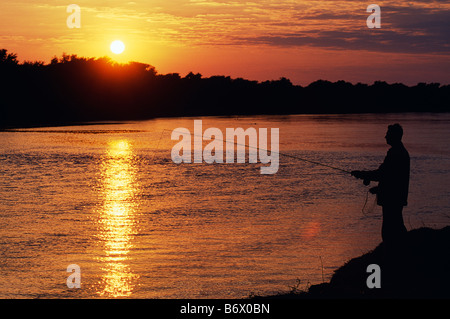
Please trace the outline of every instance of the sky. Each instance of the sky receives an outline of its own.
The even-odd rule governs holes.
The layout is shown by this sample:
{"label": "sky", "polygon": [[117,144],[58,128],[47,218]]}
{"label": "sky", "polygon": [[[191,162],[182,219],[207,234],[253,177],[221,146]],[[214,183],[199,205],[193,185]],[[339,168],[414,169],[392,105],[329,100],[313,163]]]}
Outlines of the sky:
{"label": "sky", "polygon": [[[65,53],[88,57],[109,56],[119,62],[136,61],[153,65],[160,74],[198,72],[204,76],[221,75],[261,81],[288,78],[295,84],[306,85],[317,80],[360,82],[370,84],[376,81],[397,82],[414,85],[420,82],[450,84],[450,1],[385,1],[331,0],[309,1],[287,0],[224,0],[220,1],[200,0],[164,0],[132,1],[74,0],[69,1],[45,0],[38,1],[24,0],[0,2],[0,47],[17,54],[20,61],[42,61],[49,63],[52,57]],[[372,3],[381,6],[381,28],[369,29],[365,22],[369,14],[365,9]],[[81,28],[68,28],[66,21],[70,14],[66,10],[71,3],[80,6]],[[110,52],[109,44],[118,39],[125,43],[126,49],[120,56]]]}

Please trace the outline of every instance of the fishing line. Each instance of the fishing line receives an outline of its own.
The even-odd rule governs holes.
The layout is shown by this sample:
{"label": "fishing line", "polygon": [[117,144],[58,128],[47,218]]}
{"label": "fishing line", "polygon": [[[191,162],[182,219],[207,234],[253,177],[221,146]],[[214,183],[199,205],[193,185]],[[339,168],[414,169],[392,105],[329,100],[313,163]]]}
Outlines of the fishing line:
{"label": "fishing line", "polygon": [[[307,159],[297,156],[280,152],[274,152],[280,155],[291,158],[295,159],[312,164],[325,167],[342,172],[350,174],[352,172],[341,168],[330,165],[315,161]],[[254,147],[246,144],[242,144],[238,143],[233,139],[233,145],[243,146],[249,148],[255,149],[259,151],[261,150],[266,152],[270,152],[268,150],[257,147]],[[367,205],[370,190],[367,191],[362,211],[362,213],[366,216],[365,210]],[[163,129],[163,131],[158,142],[158,146],[164,131],[171,131],[168,129]],[[375,205],[373,204],[368,213],[370,214],[372,212]],[[222,140],[221,138],[217,140],[228,143],[231,143],[231,141]],[[198,135],[190,133],[190,135],[201,137],[203,141],[203,136]],[[186,133],[174,130],[172,132],[180,133],[181,135]]]}
{"label": "fishing line", "polygon": [[163,130],[160,135],[159,140],[158,138],[158,143],[157,143],[155,151],[153,153],[152,161],[153,163],[156,155],[156,151],[158,150],[160,142],[162,138],[164,131],[165,130]]}
{"label": "fishing line", "polygon": [[371,206],[368,210],[366,214],[366,212],[365,210],[368,202],[370,190],[367,190],[365,198],[364,204],[361,211],[363,214],[363,215],[367,217],[368,216],[372,214],[375,207],[376,199],[376,195],[373,202]]}
{"label": "fishing line", "polygon": [[[351,174],[351,172],[347,170],[330,165],[307,159],[297,156],[284,153],[280,152],[276,152],[270,151],[271,152],[276,153],[283,156],[292,158],[306,162],[316,165],[322,166],[325,167],[343,172],[350,174]],[[242,144],[238,143],[233,139],[233,142],[220,139],[217,139],[217,140],[228,143],[233,143],[234,145],[243,146],[249,148],[255,149],[259,151],[262,151],[269,152],[269,150],[263,149],[258,147],[254,147],[246,144]],[[186,133],[182,132],[175,130],[171,132],[181,133],[179,134],[184,134]],[[190,135],[191,135],[203,138],[203,136],[201,136],[194,134],[190,133]],[[165,129],[163,130],[165,131],[169,131],[171,130]]]}

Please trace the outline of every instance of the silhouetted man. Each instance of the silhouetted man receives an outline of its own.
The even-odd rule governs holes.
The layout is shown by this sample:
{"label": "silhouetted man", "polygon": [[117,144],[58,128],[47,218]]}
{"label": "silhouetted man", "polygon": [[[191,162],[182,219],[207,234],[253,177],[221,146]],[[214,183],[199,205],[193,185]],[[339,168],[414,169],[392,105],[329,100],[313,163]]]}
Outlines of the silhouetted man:
{"label": "silhouetted man", "polygon": [[382,206],[383,219],[382,230],[382,238],[384,242],[390,242],[397,241],[406,233],[406,229],[404,225],[402,213],[403,207],[407,205],[407,201],[409,185],[410,167],[410,157],[401,140],[403,135],[403,128],[398,124],[388,125],[388,130],[385,137],[387,144],[392,145],[383,162],[377,170],[371,171],[352,171],[351,174],[357,178],[363,179],[366,185],[371,181],[379,181],[378,186],[371,189],[370,192],[377,195],[377,204]]}

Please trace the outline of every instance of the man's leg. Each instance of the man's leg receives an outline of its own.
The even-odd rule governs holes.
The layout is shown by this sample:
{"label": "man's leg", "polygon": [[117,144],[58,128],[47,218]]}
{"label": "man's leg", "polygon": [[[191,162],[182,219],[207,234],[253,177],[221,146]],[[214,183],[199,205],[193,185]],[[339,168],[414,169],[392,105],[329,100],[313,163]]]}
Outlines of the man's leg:
{"label": "man's leg", "polygon": [[383,206],[383,216],[382,235],[384,247],[383,252],[384,252],[382,265],[384,280],[383,278],[384,291],[395,295],[400,291],[403,286],[402,277],[404,270],[401,262],[404,251],[403,239],[407,231],[405,226],[404,226],[402,214],[403,206]]}
{"label": "man's leg", "polygon": [[397,205],[393,206],[383,206],[382,209],[383,213],[382,236],[383,241],[388,242],[398,241],[405,235],[407,231],[404,225],[402,213],[403,207],[404,206]]}

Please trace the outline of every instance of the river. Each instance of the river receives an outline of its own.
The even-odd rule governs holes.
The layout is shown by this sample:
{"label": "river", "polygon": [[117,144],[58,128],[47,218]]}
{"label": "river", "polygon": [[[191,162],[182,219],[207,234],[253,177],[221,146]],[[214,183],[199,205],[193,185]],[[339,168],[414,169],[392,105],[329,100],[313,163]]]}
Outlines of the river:
{"label": "river", "polygon": [[[441,228],[450,224],[450,114],[367,114],[362,115],[309,115],[202,118],[203,128],[215,127],[225,132],[227,128],[279,128],[279,152],[292,156],[279,156],[279,170],[274,174],[260,174],[261,163],[190,163],[175,164],[171,158],[171,150],[177,141],[171,140],[171,132],[179,127],[193,130],[194,118],[153,119],[148,121],[45,128],[22,129],[0,133],[0,298],[236,298],[285,292],[297,285],[299,290],[329,280],[334,270],[349,260],[375,248],[381,241],[381,210],[362,182],[339,170],[309,163],[295,158],[306,159],[346,170],[377,169],[389,148],[384,139],[388,124],[399,123],[404,127],[404,143],[411,156],[411,178],[408,205],[403,211],[407,230],[422,227]],[[67,266],[77,264],[81,271],[81,288],[67,288],[68,275]]]}

